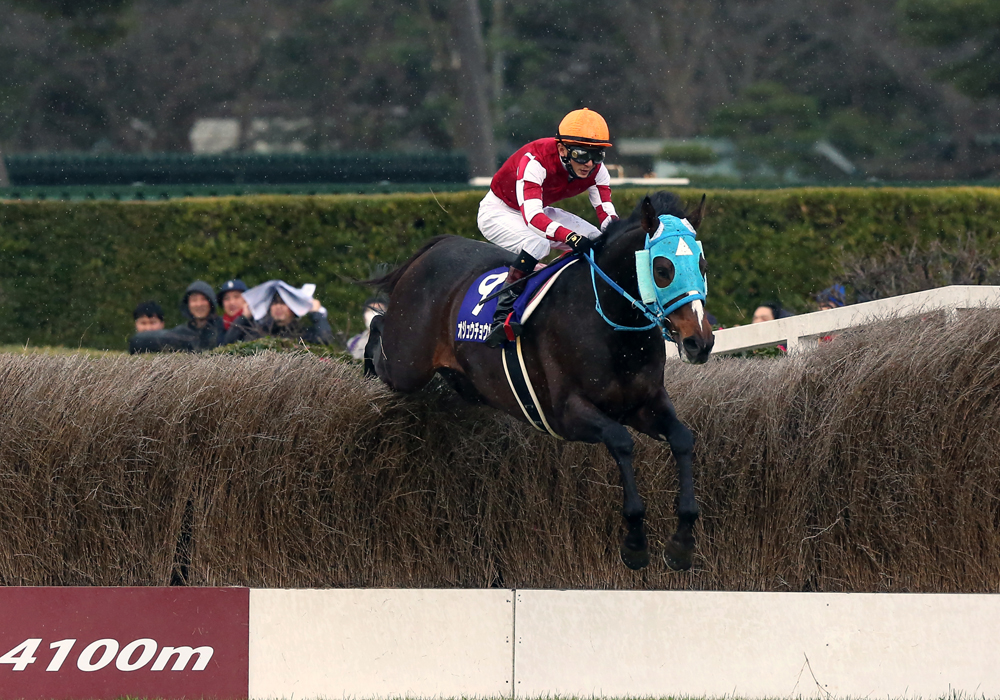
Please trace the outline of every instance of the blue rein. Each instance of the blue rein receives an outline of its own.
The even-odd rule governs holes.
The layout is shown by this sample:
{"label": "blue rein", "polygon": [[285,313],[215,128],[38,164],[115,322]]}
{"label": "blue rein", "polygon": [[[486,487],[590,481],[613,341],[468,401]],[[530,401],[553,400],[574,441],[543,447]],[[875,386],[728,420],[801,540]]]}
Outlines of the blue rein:
{"label": "blue rein", "polygon": [[[672,340],[668,315],[685,304],[698,300],[705,301],[707,294],[707,283],[700,262],[703,258],[702,244],[696,240],[695,230],[687,220],[669,215],[660,215],[660,225],[652,236],[647,234],[643,250],[635,252],[637,277],[640,299],[636,299],[608,276],[597,264],[592,250],[584,257],[590,265],[596,310],[603,320],[614,329],[620,331],[644,331],[658,327],[665,339]],[[597,275],[651,322],[645,326],[624,326],[614,322],[604,313],[596,285]],[[665,258],[673,265],[671,278],[666,287],[658,287],[652,267],[654,258]]]}
{"label": "blue rein", "polygon": [[[595,308],[603,320],[615,330],[620,331],[642,331],[649,330],[655,327],[659,327],[665,339],[672,340],[668,328],[668,322],[665,316],[657,315],[656,311],[633,297],[605,273],[595,262],[592,250],[582,256],[590,265],[592,284],[595,296]],[[601,277],[609,286],[627,300],[641,313],[651,321],[650,325],[642,326],[624,326],[611,321],[604,312],[597,290],[595,273]]]}

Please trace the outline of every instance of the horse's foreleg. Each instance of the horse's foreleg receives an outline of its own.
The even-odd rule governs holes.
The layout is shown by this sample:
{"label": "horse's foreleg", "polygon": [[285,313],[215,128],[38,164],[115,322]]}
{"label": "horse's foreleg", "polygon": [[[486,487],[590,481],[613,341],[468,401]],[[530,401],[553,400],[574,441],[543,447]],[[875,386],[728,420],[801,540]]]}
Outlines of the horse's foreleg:
{"label": "horse's foreleg", "polygon": [[638,570],[649,564],[648,544],[644,529],[645,507],[637,489],[633,465],[633,440],[627,428],[603,414],[592,404],[579,397],[573,397],[568,402],[562,418],[564,438],[593,443],[602,441],[618,465],[624,494],[622,513],[627,529],[620,551],[621,560],[631,569]]}
{"label": "horse's foreleg", "polygon": [[695,499],[693,480],[693,458],[694,438],[692,433],[678,418],[665,390],[661,389],[655,400],[639,411],[631,424],[637,429],[658,439],[667,441],[675,458],[677,466],[679,492],[677,502],[678,529],[667,545],[664,555],[667,565],[674,570],[686,570],[691,567],[695,541],[693,529],[699,514],[699,507]]}

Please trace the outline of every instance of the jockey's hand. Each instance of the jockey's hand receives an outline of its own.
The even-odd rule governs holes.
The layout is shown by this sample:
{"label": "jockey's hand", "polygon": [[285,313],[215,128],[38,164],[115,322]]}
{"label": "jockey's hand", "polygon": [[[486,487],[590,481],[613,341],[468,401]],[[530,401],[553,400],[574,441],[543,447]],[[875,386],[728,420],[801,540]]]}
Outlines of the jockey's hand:
{"label": "jockey's hand", "polygon": [[576,232],[568,234],[565,240],[565,244],[570,247],[573,252],[584,255],[592,249],[592,243],[588,238]]}

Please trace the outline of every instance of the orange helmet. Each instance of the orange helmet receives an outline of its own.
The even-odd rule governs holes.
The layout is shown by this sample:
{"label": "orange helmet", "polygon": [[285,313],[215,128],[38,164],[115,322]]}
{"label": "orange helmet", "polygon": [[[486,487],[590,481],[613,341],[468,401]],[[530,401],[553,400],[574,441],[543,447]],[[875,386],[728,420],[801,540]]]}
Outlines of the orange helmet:
{"label": "orange helmet", "polygon": [[584,108],[568,113],[560,123],[556,138],[564,143],[595,147],[611,147],[609,131],[606,121],[599,114],[588,109]]}

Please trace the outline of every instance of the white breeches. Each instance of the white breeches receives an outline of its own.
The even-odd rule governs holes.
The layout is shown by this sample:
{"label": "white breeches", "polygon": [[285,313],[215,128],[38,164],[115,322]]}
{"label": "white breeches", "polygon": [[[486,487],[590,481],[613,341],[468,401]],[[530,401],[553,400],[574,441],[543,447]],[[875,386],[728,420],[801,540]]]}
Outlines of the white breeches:
{"label": "white breeches", "polygon": [[[553,248],[564,251],[569,249],[567,245],[549,240],[526,224],[520,212],[510,207],[489,190],[480,205],[477,220],[480,231],[491,242],[514,253],[518,253],[523,250],[538,260],[542,260]],[[542,210],[546,216],[563,226],[592,240],[600,236],[601,230],[576,215],[554,207],[546,207]]]}

